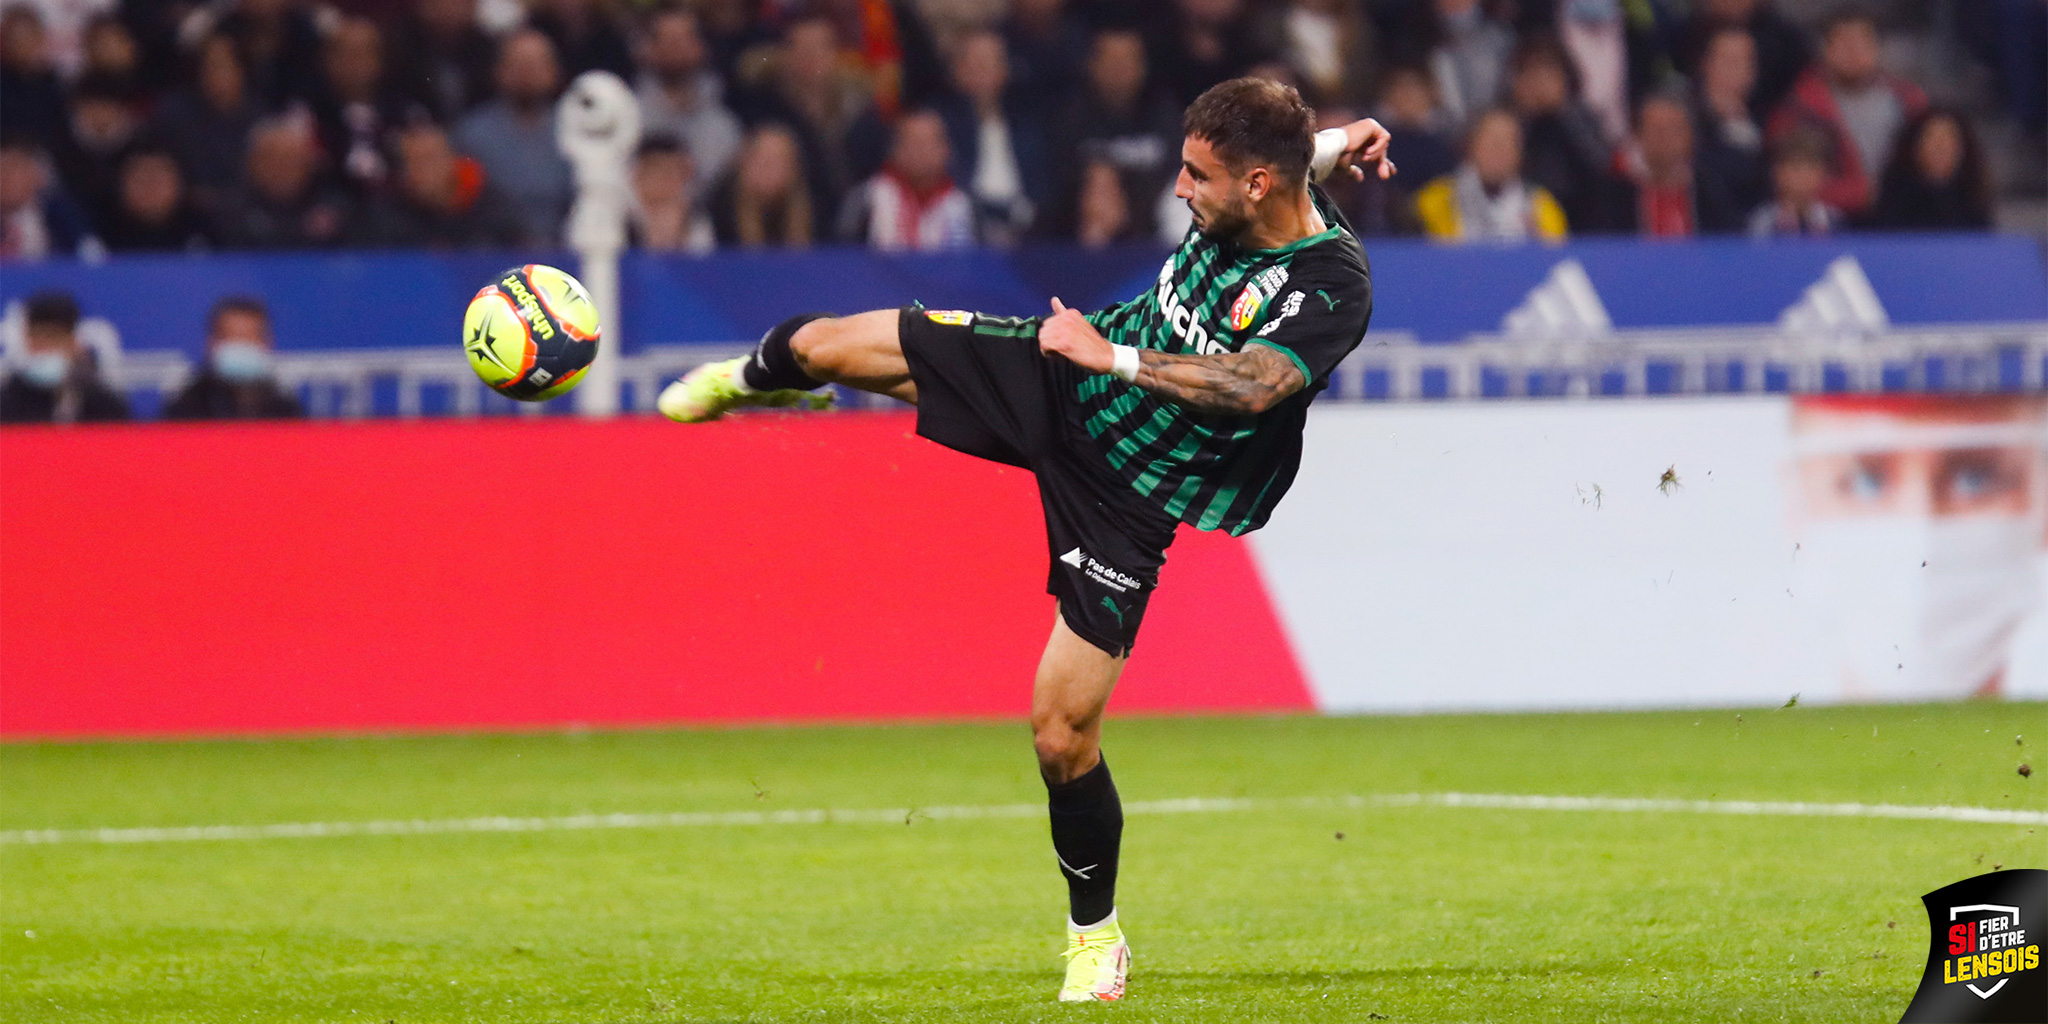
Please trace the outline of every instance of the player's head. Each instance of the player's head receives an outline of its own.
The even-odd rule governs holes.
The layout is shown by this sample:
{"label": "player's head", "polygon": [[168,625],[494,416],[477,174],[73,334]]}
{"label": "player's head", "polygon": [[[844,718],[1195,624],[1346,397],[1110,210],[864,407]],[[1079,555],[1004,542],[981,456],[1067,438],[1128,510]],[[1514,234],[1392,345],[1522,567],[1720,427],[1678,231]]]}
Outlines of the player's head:
{"label": "player's head", "polygon": [[1291,199],[1305,185],[1313,152],[1315,115],[1294,88],[1267,79],[1241,78],[1220,83],[1203,93],[1185,113],[1182,167],[1174,193],[1189,203],[1195,228],[1211,239],[1230,239],[1240,236],[1257,220],[1259,209],[1269,196]]}

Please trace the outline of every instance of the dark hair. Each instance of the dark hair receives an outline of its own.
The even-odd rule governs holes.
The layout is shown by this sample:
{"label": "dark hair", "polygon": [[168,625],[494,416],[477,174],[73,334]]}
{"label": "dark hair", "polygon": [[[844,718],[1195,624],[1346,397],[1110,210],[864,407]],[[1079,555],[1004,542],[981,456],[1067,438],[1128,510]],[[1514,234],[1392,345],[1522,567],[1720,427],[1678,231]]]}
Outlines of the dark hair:
{"label": "dark hair", "polygon": [[90,100],[99,100],[131,105],[135,99],[135,90],[129,82],[108,72],[89,72],[78,79],[72,90],[72,99],[74,103]]}
{"label": "dark hair", "polygon": [[1800,124],[1787,131],[1775,141],[1771,147],[1770,165],[1774,167],[1795,161],[1817,163],[1826,166],[1831,162],[1833,146],[1829,138],[1819,130],[1809,125]]}
{"label": "dark hair", "polygon": [[41,156],[44,152],[43,143],[34,135],[17,127],[9,126],[0,129],[0,150],[25,152],[32,156]]}
{"label": "dark hair", "polygon": [[1568,100],[1580,98],[1583,91],[1582,77],[1576,61],[1572,57],[1560,38],[1552,32],[1540,31],[1525,35],[1515,46],[1509,57],[1509,73],[1510,79],[1534,64],[1545,62],[1554,64],[1565,77]]}
{"label": "dark hair", "polygon": [[1262,165],[1283,181],[1297,183],[1306,179],[1313,152],[1315,114],[1295,88],[1266,79],[1237,78],[1213,86],[1196,99],[1184,115],[1184,134],[1207,141],[1234,174]]}
{"label": "dark hair", "polygon": [[691,153],[686,143],[678,136],[666,133],[655,133],[643,137],[634,154],[636,160],[651,156],[665,156],[670,155],[687,156]]}
{"label": "dark hair", "polygon": [[1822,21],[1820,27],[1820,37],[1824,40],[1833,35],[1838,29],[1851,24],[1867,24],[1874,32],[1879,30],[1879,19],[1872,9],[1860,3],[1846,3],[1831,10]]}
{"label": "dark hair", "polygon": [[270,321],[267,306],[262,299],[249,295],[228,295],[215,302],[208,315],[207,325],[209,334],[217,331],[223,318],[232,312],[252,315],[262,319],[267,329]]}
{"label": "dark hair", "polygon": [[1917,150],[1922,138],[1937,120],[1951,120],[1957,127],[1962,151],[1955,177],[1973,210],[1983,213],[1988,219],[1993,204],[1990,171],[1983,145],[1968,117],[1960,109],[1945,105],[1933,105],[1911,118],[1897,134],[1885,167],[1884,184],[1894,186],[1895,179],[1912,180],[1919,178]]}
{"label": "dark hair", "polygon": [[76,300],[70,293],[56,290],[46,290],[31,294],[24,301],[25,320],[28,326],[56,326],[68,331],[75,329],[80,317],[80,309]]}

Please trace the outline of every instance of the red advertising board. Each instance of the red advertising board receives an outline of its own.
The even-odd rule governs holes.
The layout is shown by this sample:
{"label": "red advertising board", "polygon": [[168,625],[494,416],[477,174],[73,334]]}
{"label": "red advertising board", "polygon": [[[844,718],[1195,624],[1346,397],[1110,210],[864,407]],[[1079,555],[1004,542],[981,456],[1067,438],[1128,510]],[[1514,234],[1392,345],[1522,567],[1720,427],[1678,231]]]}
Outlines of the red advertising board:
{"label": "red advertising board", "polygon": [[[14,429],[0,433],[0,735],[8,738],[1022,715],[1054,605],[1042,591],[1048,555],[1030,474],[967,458],[914,437],[909,415],[756,416],[689,430],[659,421],[512,420]],[[1183,530],[1112,710],[1152,712],[1310,708],[1308,689],[1244,542]]]}

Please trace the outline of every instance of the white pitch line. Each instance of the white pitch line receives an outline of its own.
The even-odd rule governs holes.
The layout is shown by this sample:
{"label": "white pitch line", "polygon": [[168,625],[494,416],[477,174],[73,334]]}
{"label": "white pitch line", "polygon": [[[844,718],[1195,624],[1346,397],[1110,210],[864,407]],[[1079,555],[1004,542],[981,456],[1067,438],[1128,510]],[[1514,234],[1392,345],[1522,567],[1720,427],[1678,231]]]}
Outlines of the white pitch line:
{"label": "white pitch line", "polygon": [[[162,827],[18,830],[0,831],[0,846],[80,843],[123,844],[376,836],[796,825],[912,823],[915,819],[950,820],[1036,817],[1046,812],[1042,803],[858,809],[595,814],[549,817],[490,817]],[[2048,812],[1960,806],[1785,802],[1454,793],[1414,793],[1286,798],[1193,798],[1130,802],[1123,807],[1127,815],[1242,812],[1282,809],[1424,807],[1520,810],[1926,820],[2013,825],[2048,825]]]}

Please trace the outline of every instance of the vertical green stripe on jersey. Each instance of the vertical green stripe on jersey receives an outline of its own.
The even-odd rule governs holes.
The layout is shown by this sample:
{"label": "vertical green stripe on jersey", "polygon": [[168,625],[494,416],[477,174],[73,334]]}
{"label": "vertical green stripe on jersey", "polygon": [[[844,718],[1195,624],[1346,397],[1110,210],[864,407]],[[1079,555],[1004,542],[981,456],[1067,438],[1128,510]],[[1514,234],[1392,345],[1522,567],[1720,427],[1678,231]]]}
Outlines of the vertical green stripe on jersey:
{"label": "vertical green stripe on jersey", "polygon": [[[1298,423],[1261,430],[1268,418],[1205,414],[1152,395],[1111,375],[1090,373],[1075,381],[1076,419],[1109,467],[1136,491],[1160,503],[1165,512],[1201,528],[1242,532],[1262,523],[1293,472],[1293,459],[1285,447],[1298,444]],[[1089,318],[1112,343],[1176,354],[1210,355],[1239,351],[1265,326],[1289,290],[1289,270],[1303,252],[1325,243],[1356,247],[1323,196],[1314,197],[1331,229],[1274,250],[1245,250],[1190,232],[1143,292]],[[1259,287],[1256,304],[1236,305],[1248,287]]]}

